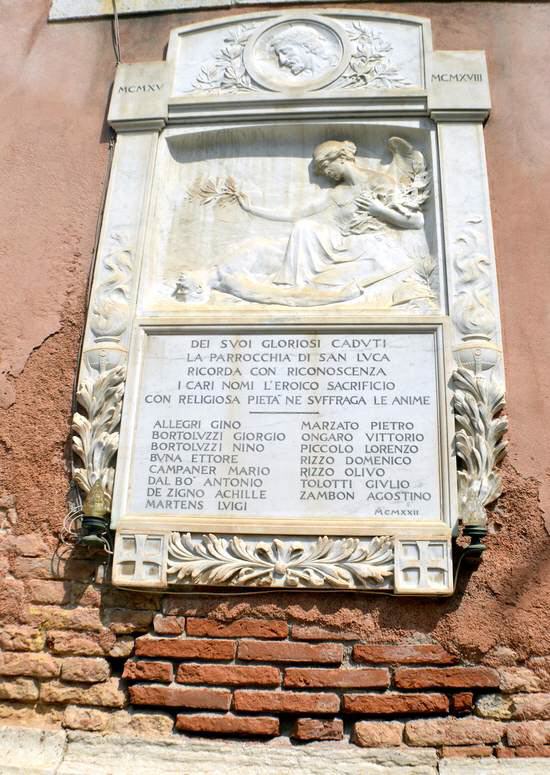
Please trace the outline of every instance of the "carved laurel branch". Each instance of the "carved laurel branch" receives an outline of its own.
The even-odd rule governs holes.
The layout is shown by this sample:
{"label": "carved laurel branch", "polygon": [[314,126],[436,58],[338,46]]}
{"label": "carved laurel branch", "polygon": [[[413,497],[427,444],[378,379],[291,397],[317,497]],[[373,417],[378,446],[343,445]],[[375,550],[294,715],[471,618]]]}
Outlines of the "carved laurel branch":
{"label": "carved laurel branch", "polygon": [[335,539],[321,537],[311,544],[305,544],[294,539],[274,539],[269,542],[264,541],[254,542],[235,537],[225,538],[210,534],[193,541],[191,534],[172,533],[168,546],[168,575],[170,583],[182,582],[215,585],[249,585],[279,587],[315,587],[328,586],[340,588],[372,587],[380,584],[394,572],[393,538],[385,536],[366,541],[355,538]]}
{"label": "carved laurel branch", "polygon": [[346,27],[352,48],[352,53],[349,64],[341,79],[344,87],[356,88],[360,87],[379,88],[397,88],[410,85],[409,81],[402,77],[397,69],[392,63],[389,55],[392,50],[391,44],[381,35],[360,22],[354,22]]}
{"label": "carved laurel branch", "polygon": [[228,92],[259,90],[252,83],[245,66],[243,56],[245,47],[256,25],[241,25],[235,30],[230,30],[224,40],[224,45],[216,54],[214,60],[203,66],[193,85],[195,89],[210,91],[217,90]]}
{"label": "carved laurel branch", "polygon": [[457,432],[455,436],[455,447],[457,456],[463,468],[458,472],[458,491],[460,514],[465,523],[486,524],[485,506],[497,499],[502,491],[502,482],[500,473],[495,469],[506,453],[507,442],[502,440],[509,424],[506,416],[500,415],[505,403],[503,386],[494,376],[489,380],[476,377],[470,369],[459,368],[453,373],[454,394],[453,403]]}
{"label": "carved laurel branch", "polygon": [[76,412],[73,417],[72,428],[74,433],[72,440],[72,449],[83,465],[74,468],[73,478],[84,493],[88,493],[95,482],[99,480],[106,495],[110,501],[114,477],[114,469],[111,463],[118,449],[119,435],[117,429],[120,422],[125,381],[126,368],[123,364],[83,379],[77,392],[77,401],[84,413]]}

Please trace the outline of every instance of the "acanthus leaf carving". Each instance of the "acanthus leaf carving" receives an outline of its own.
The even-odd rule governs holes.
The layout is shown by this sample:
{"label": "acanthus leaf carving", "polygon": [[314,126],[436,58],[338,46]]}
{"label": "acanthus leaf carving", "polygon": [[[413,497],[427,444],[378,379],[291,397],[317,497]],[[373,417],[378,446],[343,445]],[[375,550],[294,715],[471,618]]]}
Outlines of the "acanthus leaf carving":
{"label": "acanthus leaf carving", "polygon": [[249,585],[279,587],[314,587],[329,586],[337,588],[371,588],[381,584],[393,574],[393,538],[385,536],[365,541],[355,538],[336,539],[321,537],[309,545],[291,538],[254,542],[237,537],[221,537],[210,534],[194,540],[190,534],[172,533],[168,546],[168,575],[170,583],[198,583],[214,585]]}
{"label": "acanthus leaf carving", "polygon": [[83,378],[77,393],[77,401],[83,412],[76,412],[73,417],[72,426],[72,449],[81,462],[82,466],[74,466],[73,478],[84,493],[88,493],[98,480],[101,484],[104,492],[110,501],[114,477],[113,459],[118,449],[119,435],[118,430],[122,409],[122,399],[125,385],[126,365],[118,365],[113,368],[93,373]]}
{"label": "acanthus leaf carving", "polygon": [[454,392],[453,405],[457,430],[455,437],[455,446],[457,457],[462,467],[458,472],[458,487],[459,509],[464,524],[486,524],[485,507],[497,499],[502,491],[502,478],[496,467],[502,460],[506,452],[507,442],[502,439],[508,427],[508,419],[501,414],[504,404],[504,390],[502,385],[493,375],[490,380],[479,377],[467,368],[458,368],[453,375]]}

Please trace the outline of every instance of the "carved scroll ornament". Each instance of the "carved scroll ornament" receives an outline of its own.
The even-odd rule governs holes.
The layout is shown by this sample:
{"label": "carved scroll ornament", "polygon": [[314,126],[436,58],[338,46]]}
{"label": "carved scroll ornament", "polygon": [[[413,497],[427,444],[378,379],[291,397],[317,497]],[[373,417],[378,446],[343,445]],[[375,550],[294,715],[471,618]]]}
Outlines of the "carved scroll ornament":
{"label": "carved scroll ornament", "polygon": [[212,585],[250,585],[272,587],[297,587],[374,588],[393,575],[393,537],[378,537],[365,541],[355,538],[336,539],[322,537],[309,544],[289,538],[255,542],[237,537],[220,537],[210,534],[195,540],[190,534],[172,533],[168,546],[168,577],[170,583],[198,583]]}

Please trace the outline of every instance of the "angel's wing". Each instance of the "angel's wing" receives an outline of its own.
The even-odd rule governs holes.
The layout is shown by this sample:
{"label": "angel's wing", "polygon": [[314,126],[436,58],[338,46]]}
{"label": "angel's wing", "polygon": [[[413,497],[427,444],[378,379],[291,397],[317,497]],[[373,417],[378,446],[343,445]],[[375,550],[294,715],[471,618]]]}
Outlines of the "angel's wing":
{"label": "angel's wing", "polygon": [[386,174],[390,175],[401,185],[406,185],[412,181],[418,176],[426,173],[426,165],[422,152],[416,149],[409,143],[405,140],[399,137],[391,137],[388,141],[387,146],[392,156],[392,160],[386,168]]}

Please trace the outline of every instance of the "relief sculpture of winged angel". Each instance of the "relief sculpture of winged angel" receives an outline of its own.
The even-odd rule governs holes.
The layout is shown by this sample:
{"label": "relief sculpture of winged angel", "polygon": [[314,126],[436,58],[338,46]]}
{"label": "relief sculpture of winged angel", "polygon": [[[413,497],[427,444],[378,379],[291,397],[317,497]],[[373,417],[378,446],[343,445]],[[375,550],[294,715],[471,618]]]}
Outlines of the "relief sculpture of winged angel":
{"label": "relief sculpture of winged angel", "polygon": [[390,163],[368,166],[357,161],[357,150],[354,142],[330,140],[322,143],[313,150],[313,166],[315,173],[334,183],[330,188],[318,189],[299,209],[273,209],[257,206],[233,179],[200,182],[191,193],[206,203],[229,202],[257,218],[292,223],[285,251],[276,262],[251,262],[239,255],[204,272],[200,278],[192,271],[181,273],[174,292],[176,298],[184,302],[204,301],[205,286],[247,301],[288,306],[314,306],[361,299],[366,289],[393,277],[396,281],[389,306],[421,301],[427,311],[434,308],[435,295],[429,281],[433,267],[425,237],[423,207],[430,194],[430,176],[422,153],[401,137],[391,137],[386,144],[391,157]]}

